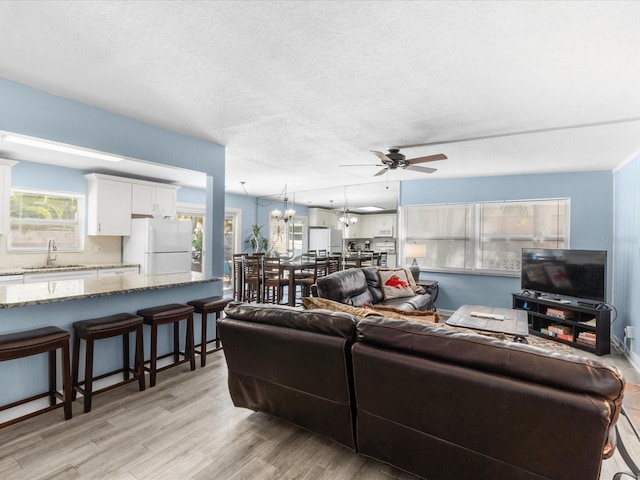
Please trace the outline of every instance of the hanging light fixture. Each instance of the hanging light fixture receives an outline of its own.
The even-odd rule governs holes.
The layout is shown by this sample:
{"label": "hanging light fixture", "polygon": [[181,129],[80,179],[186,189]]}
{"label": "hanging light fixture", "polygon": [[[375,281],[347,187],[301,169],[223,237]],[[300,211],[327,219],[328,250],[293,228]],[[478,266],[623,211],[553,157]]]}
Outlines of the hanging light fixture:
{"label": "hanging light fixture", "polygon": [[271,215],[274,219],[278,221],[282,220],[286,223],[294,217],[296,212],[294,208],[289,208],[288,203],[287,187],[285,183],[284,191],[283,204],[283,210],[276,209],[272,210]]}
{"label": "hanging light fixture", "polygon": [[358,218],[354,216],[349,212],[348,203],[348,199],[346,193],[346,185],[345,188],[345,199],[342,214],[338,219],[347,229],[351,225],[355,224],[358,220]]}

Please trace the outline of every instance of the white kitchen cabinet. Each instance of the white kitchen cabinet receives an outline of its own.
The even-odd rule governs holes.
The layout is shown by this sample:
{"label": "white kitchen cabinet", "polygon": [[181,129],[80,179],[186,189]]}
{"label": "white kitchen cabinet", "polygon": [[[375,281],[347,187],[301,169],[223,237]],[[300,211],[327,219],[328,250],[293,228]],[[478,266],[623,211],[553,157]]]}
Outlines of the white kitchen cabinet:
{"label": "white kitchen cabinet", "polygon": [[56,281],[93,278],[97,278],[97,270],[75,270],[73,271],[56,271],[41,273],[29,273],[23,275],[23,283],[27,284],[28,283],[47,282]]}
{"label": "white kitchen cabinet", "polygon": [[159,212],[163,217],[176,217],[177,193],[178,186],[166,186],[149,182],[139,183],[135,180],[132,184],[131,207],[131,213],[135,215],[154,215]]}
{"label": "white kitchen cabinet", "polygon": [[139,274],[139,267],[118,267],[120,268],[98,269],[97,272],[97,278],[105,278],[117,276],[130,275],[135,275]]}
{"label": "white kitchen cabinet", "polygon": [[98,174],[88,174],[84,176],[88,182],[88,225],[87,230],[89,235],[99,235],[122,236],[131,235],[131,208],[132,188],[131,183],[124,181],[118,177]]}
{"label": "white kitchen cabinet", "polygon": [[2,159],[0,159],[0,234],[4,234],[8,233],[10,228],[9,224],[10,210],[11,177],[11,167],[18,162]]}
{"label": "white kitchen cabinet", "polygon": [[320,227],[337,228],[337,216],[334,211],[326,209],[318,208],[308,208],[308,219],[310,227]]}
{"label": "white kitchen cabinet", "polygon": [[376,215],[368,214],[370,215],[361,215],[359,222],[359,232],[360,238],[367,239],[374,238],[375,220]]}

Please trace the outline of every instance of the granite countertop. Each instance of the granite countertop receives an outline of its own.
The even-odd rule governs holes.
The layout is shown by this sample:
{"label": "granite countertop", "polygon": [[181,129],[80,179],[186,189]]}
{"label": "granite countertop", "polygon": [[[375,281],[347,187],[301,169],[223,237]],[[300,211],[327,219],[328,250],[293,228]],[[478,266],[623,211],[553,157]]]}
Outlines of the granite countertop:
{"label": "granite countertop", "polygon": [[12,308],[45,303],[49,303],[142,291],[190,285],[194,284],[221,281],[221,277],[206,277],[203,273],[189,272],[188,273],[153,275],[127,275],[102,278],[63,280],[25,284],[0,285],[0,309]]}
{"label": "granite countertop", "polygon": [[93,270],[119,268],[139,267],[139,264],[125,263],[102,263],[100,264],[83,264],[65,265],[63,264],[50,266],[18,267],[0,268],[0,276],[18,275],[34,273],[60,272],[71,271]]}

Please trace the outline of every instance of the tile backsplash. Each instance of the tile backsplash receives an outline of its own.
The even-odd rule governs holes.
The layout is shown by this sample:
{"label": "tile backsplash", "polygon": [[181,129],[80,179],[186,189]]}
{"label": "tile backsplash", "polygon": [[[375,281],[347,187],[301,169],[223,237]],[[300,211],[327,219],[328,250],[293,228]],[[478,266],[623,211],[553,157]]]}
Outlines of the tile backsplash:
{"label": "tile backsplash", "polygon": [[[72,264],[94,264],[117,263],[122,262],[122,237],[118,236],[85,236],[85,247],[83,252],[55,252],[57,257],[55,263],[59,265]],[[35,266],[46,264],[47,252],[34,253],[7,252],[6,247],[6,236],[0,234],[0,267],[5,268]]]}

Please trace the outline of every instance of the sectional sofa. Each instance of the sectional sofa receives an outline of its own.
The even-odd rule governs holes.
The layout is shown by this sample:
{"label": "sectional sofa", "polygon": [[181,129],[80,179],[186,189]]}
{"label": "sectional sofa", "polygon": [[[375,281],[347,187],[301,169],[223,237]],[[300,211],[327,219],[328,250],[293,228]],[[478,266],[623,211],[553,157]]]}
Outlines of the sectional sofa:
{"label": "sectional sofa", "polygon": [[316,309],[308,310],[282,306],[233,303],[228,305],[218,325],[229,370],[229,390],[235,406],[268,413],[325,436],[349,448],[429,480],[469,478],[538,480],[543,479],[598,480],[602,459],[611,455],[615,447],[613,429],[621,407],[625,380],[617,369],[577,356],[549,352],[532,346],[407,320],[398,320],[375,316],[362,319],[347,313]]}

